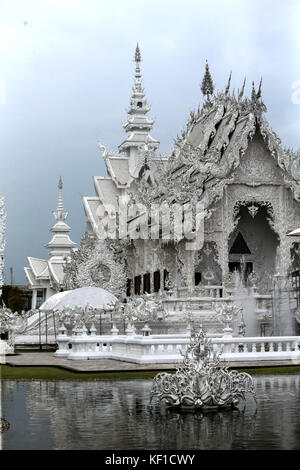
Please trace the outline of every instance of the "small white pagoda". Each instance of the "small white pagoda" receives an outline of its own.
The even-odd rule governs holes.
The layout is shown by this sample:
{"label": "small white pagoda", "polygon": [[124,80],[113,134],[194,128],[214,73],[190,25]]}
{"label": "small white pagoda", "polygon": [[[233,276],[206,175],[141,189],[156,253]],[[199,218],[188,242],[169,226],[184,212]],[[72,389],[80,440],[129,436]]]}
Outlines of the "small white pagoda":
{"label": "small white pagoda", "polygon": [[28,257],[29,267],[24,268],[25,274],[28,281],[29,288],[33,290],[31,309],[37,308],[46,300],[54,294],[62,290],[64,275],[64,265],[70,258],[72,250],[76,247],[76,243],[73,242],[68,234],[71,229],[65,221],[67,217],[68,213],[64,211],[62,195],[63,182],[60,176],[58,186],[58,203],[57,210],[53,212],[55,223],[50,230],[53,234],[49,243],[45,246],[50,249],[50,257],[48,260],[32,257]]}

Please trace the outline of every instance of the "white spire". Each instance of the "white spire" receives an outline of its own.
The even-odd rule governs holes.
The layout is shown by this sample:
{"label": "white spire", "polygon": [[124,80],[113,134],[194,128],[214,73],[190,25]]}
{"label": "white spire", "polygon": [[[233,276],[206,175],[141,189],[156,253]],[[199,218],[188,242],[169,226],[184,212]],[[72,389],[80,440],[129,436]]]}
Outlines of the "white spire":
{"label": "white spire", "polygon": [[[53,211],[53,215],[56,222],[63,222],[66,218],[68,214],[67,212],[64,212],[63,204],[62,191],[63,185],[62,178],[60,177],[58,185],[58,201],[57,210]],[[71,229],[66,225],[68,224],[63,224],[69,229],[65,231],[70,231]],[[52,231],[56,231],[52,229],[56,226],[56,223],[51,230]]]}
{"label": "white spire", "polygon": [[51,249],[50,254],[52,258],[60,259],[70,255],[71,251],[76,245],[70,238],[67,233],[72,229],[64,222],[67,217],[68,213],[64,211],[63,204],[62,192],[63,186],[62,178],[60,177],[58,185],[58,201],[57,210],[52,212],[56,222],[50,230],[54,234],[50,242],[45,246]]}
{"label": "white spire", "polygon": [[159,147],[159,142],[151,137],[149,133],[152,128],[155,121],[146,116],[150,109],[150,105],[147,102],[144,89],[142,85],[142,75],[140,65],[142,59],[139,45],[137,44],[134,57],[135,65],[135,73],[134,84],[132,89],[133,91],[131,98],[129,107],[127,110],[128,114],[128,118],[124,126],[125,131],[130,133],[129,137],[119,146],[120,150],[130,149],[130,147],[135,147],[139,146],[143,143],[147,144],[150,143],[155,149]]}

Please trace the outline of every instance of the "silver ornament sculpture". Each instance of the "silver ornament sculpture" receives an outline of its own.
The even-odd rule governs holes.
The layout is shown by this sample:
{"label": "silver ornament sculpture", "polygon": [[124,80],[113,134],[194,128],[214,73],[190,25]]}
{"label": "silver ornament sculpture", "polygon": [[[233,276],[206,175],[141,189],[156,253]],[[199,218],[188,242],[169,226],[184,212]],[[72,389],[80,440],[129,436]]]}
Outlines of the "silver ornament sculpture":
{"label": "silver ornament sculpture", "polygon": [[246,401],[246,394],[249,393],[255,398],[255,390],[253,380],[249,374],[231,370],[220,360],[220,355],[213,350],[213,345],[201,327],[198,332],[193,331],[191,335],[191,341],[184,354],[183,362],[178,366],[175,374],[163,373],[157,374],[153,380],[153,384],[151,394],[151,401],[155,398],[166,403],[168,407],[179,409],[210,409],[227,408],[229,407],[236,408],[240,401]]}

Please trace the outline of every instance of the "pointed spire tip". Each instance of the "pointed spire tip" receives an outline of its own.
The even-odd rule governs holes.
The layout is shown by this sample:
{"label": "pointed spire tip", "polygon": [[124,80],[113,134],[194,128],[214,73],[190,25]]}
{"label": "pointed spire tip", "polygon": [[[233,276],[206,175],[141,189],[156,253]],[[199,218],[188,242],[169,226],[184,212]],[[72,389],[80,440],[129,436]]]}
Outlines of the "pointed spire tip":
{"label": "pointed spire tip", "polygon": [[140,50],[139,45],[137,42],[135,53],[135,62],[141,62],[141,54]]}

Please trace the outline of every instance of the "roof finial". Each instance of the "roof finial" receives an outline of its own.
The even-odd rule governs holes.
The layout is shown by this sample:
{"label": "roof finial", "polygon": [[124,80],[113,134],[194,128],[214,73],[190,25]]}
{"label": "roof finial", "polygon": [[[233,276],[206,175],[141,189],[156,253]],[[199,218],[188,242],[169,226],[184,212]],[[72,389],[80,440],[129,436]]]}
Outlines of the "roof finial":
{"label": "roof finial", "polygon": [[254,81],[252,81],[252,92],[251,97],[252,101],[256,101],[256,92],[255,88]]}
{"label": "roof finial", "polygon": [[246,79],[246,78],[245,76],[243,83],[242,88],[238,96],[238,100],[240,101],[243,96],[245,87]]}
{"label": "roof finial", "polygon": [[138,42],[136,47],[135,54],[135,62],[141,62],[141,54]]}
{"label": "roof finial", "polygon": [[209,67],[207,59],[206,62],[205,71],[201,86],[201,90],[204,96],[207,96],[208,101],[210,97],[210,95],[212,95],[214,91],[214,86],[212,78],[210,72]]}
{"label": "roof finial", "polygon": [[62,192],[63,184],[61,176],[60,176],[58,184],[58,190],[59,188],[58,197],[58,204],[57,211],[63,211],[63,205]]}
{"label": "roof finial", "polygon": [[231,82],[232,72],[233,71],[231,71],[229,76],[227,85],[225,91],[226,96],[229,92]]}
{"label": "roof finial", "polygon": [[258,91],[256,95],[256,99],[259,99],[261,97],[262,87],[262,76],[261,78]]}

